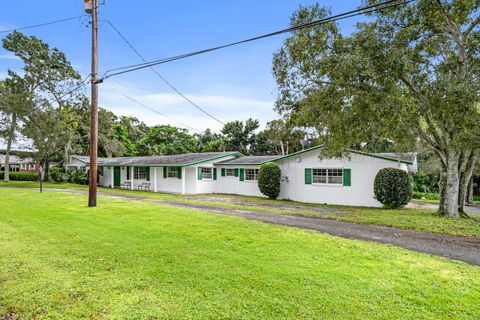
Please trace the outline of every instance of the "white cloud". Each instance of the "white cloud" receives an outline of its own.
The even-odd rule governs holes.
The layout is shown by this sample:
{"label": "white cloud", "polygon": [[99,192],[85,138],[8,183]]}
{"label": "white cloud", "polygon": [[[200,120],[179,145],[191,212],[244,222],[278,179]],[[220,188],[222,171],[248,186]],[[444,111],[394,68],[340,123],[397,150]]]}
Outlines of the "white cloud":
{"label": "white cloud", "polygon": [[6,53],[8,54],[0,54],[0,59],[3,60],[19,60],[21,59],[13,54]]}
{"label": "white cloud", "polygon": [[[149,125],[164,124],[169,124],[181,127],[189,126],[199,130],[210,128],[217,132],[224,126],[200,111],[176,93],[164,92],[147,92],[137,88],[133,84],[123,85],[108,80],[100,86],[100,105],[119,115],[135,116]],[[183,93],[192,101],[223,122],[235,120],[245,120],[251,117],[260,120],[262,129],[266,122],[278,117],[273,110],[273,101],[252,98],[239,95],[212,94],[210,89],[208,94],[193,94]],[[141,106],[122,95],[122,93],[134,98],[143,104],[169,117],[165,117],[145,107]]]}

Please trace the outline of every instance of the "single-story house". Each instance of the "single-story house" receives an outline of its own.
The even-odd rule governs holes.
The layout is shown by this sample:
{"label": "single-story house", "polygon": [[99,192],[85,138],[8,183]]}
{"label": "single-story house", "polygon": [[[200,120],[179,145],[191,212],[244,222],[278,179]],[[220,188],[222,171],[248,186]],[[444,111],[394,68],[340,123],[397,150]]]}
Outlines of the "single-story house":
{"label": "single-story house", "polygon": [[317,146],[285,156],[245,156],[238,152],[223,152],[197,153],[163,156],[105,158],[99,159],[99,185],[112,188],[123,186],[135,190],[144,183],[149,184],[150,191],[187,194],[212,193],[263,196],[257,185],[258,172],[261,165],[268,162],[278,163],[282,171],[281,192],[279,198],[303,202],[378,207],[382,205],[374,199],[373,185],[376,174],[383,168],[397,168],[413,174],[417,169],[417,162],[415,153],[391,154],[371,153],[349,150],[349,157],[326,159],[320,157],[322,146]]}
{"label": "single-story house", "polygon": [[[75,170],[83,172],[87,172],[89,165],[90,160],[89,156],[73,155],[69,156],[71,157],[66,158],[60,162],[59,165],[60,165],[66,169],[64,170],[70,171]],[[69,160],[65,162],[65,159]]]}
{"label": "single-story house", "polygon": [[[27,157],[23,158],[15,154],[11,154],[9,158],[9,172],[38,172],[39,168],[35,161],[31,157]],[[5,154],[0,153],[0,171],[5,171]]]}

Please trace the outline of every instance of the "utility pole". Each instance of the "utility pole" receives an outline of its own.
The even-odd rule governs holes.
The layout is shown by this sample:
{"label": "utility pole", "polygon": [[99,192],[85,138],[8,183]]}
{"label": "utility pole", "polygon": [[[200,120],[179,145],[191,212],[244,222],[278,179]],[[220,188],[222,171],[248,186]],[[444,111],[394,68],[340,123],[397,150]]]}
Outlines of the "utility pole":
{"label": "utility pole", "polygon": [[88,206],[91,207],[95,207],[97,198],[97,167],[98,145],[98,84],[97,80],[98,76],[98,11],[97,13],[98,5],[98,0],[84,0],[87,13],[91,10],[92,20],[92,53],[91,76],[91,98],[90,145],[89,193]]}

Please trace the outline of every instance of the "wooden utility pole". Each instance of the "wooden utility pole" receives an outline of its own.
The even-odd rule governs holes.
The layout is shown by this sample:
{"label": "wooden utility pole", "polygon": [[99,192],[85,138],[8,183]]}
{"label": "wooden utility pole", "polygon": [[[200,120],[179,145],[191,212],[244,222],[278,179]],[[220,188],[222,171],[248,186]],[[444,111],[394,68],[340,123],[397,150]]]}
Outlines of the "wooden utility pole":
{"label": "wooden utility pole", "polygon": [[97,81],[98,75],[98,11],[97,13],[98,5],[98,0],[91,0],[92,12],[92,54],[91,77],[91,112],[90,147],[89,195],[88,206],[95,207],[97,198],[97,167],[98,145],[98,85]]}

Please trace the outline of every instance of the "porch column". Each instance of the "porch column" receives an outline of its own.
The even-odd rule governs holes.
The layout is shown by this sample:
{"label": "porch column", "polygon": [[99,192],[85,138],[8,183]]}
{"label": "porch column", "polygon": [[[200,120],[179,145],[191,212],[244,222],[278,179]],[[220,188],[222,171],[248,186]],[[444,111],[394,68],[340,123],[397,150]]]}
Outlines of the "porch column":
{"label": "porch column", "polygon": [[134,168],[133,166],[129,168],[130,171],[131,185],[130,189],[133,190],[134,190]]}
{"label": "porch column", "polygon": [[185,172],[186,174],[186,168],[184,167],[181,168],[182,185],[182,192],[180,193],[185,194],[186,192],[186,177]]}
{"label": "porch column", "polygon": [[153,182],[154,192],[157,192],[157,169],[158,169],[157,167],[153,167],[153,178],[154,178]]}
{"label": "porch column", "polygon": [[114,170],[115,172],[113,165],[111,168],[110,166],[111,181],[111,188],[114,188]]}

